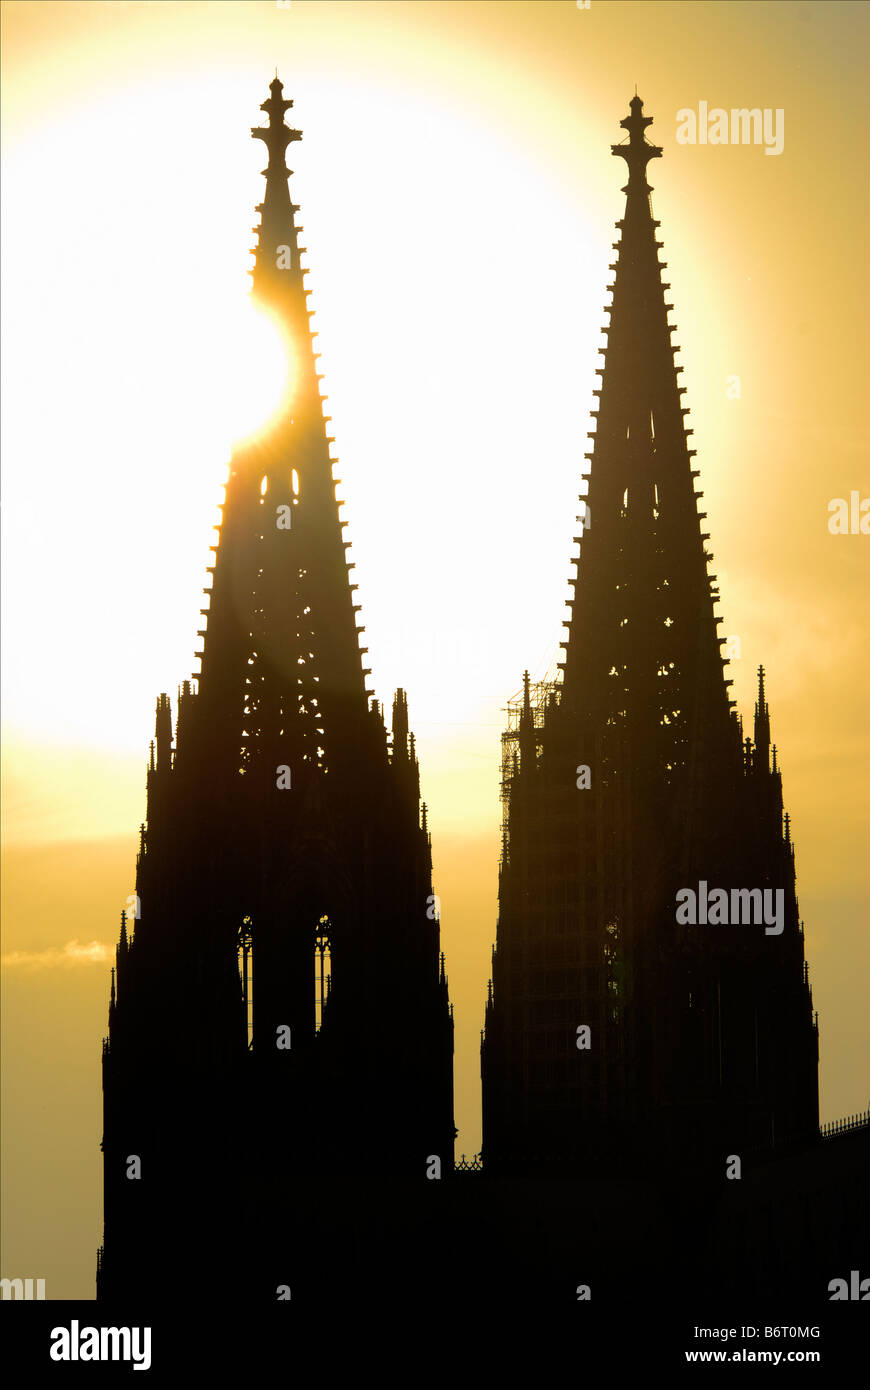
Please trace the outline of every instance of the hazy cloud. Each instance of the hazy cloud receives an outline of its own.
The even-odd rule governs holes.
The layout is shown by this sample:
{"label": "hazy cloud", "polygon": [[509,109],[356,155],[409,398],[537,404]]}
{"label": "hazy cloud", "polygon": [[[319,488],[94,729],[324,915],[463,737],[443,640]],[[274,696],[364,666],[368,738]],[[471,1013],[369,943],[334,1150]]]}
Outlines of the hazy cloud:
{"label": "hazy cloud", "polygon": [[51,947],[38,951],[15,950],[2,956],[0,964],[8,968],[15,967],[36,968],[58,966],[69,966],[98,963],[102,964],[111,958],[112,946],[95,940],[83,944],[77,938],[69,941],[62,947]]}

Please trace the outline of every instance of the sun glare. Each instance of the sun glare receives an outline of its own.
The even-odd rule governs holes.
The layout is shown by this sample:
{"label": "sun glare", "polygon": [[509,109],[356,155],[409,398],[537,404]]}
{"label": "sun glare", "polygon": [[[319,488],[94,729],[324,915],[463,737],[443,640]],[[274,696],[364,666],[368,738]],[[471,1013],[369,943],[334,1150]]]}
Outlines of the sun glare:
{"label": "sun glare", "polygon": [[234,307],[220,334],[206,353],[200,366],[209,387],[208,395],[214,399],[215,424],[230,444],[252,437],[268,426],[291,392],[293,372],[286,342],[274,321],[248,298],[241,298]]}

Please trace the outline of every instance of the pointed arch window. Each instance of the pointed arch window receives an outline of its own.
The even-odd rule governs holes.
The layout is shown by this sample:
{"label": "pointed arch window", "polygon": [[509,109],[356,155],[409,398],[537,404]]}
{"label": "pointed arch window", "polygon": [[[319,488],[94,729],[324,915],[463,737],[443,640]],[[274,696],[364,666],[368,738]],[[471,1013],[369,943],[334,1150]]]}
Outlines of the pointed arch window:
{"label": "pointed arch window", "polygon": [[328,916],[324,915],[319,920],[316,928],[314,957],[315,975],[315,1033],[320,1033],[331,988],[331,925]]}
{"label": "pointed arch window", "polygon": [[245,1024],[245,1032],[248,1049],[252,1049],[253,1045],[253,960],[252,919],[245,915],[239,928],[238,959]]}

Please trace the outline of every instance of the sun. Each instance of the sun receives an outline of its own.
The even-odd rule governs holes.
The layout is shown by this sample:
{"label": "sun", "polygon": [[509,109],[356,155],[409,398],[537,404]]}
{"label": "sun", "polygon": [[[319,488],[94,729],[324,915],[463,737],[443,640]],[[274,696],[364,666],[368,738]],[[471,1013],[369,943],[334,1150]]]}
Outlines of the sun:
{"label": "sun", "polygon": [[288,343],[273,319],[256,305],[249,296],[241,296],[228,307],[219,337],[207,347],[202,368],[210,377],[208,395],[214,409],[214,424],[230,445],[255,437],[269,426],[281,408],[286,406],[292,397],[294,368]]}

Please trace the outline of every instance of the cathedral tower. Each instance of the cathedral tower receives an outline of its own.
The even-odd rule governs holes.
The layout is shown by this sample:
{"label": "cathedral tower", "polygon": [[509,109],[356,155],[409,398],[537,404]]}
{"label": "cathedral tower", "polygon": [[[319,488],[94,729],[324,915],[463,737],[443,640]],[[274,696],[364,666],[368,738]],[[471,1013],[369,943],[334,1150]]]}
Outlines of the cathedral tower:
{"label": "cathedral tower", "polygon": [[263,108],[269,122],[251,132],[269,152],[253,274],[253,297],[277,324],[287,348],[288,393],[274,425],[233,451],[206,608],[200,674],[180,687],[174,734],[169,697],[159,696],[137,867],[137,921],[122,921],[103,1062],[105,1234],[97,1278],[100,1297],[164,1287],[167,1263],[242,1286],[279,1215],[268,1204],[286,1178],[335,1180],[383,1170],[423,1179],[433,1154],[452,1173],[454,1130],[452,1099],[453,1026],[433,892],[430,844],[405,693],[396,692],[388,732],[382,710],[366,689],[353,567],[347,555],[312,334],[285,151],[301,134],[284,125],[288,102],[276,77]]}
{"label": "cathedral tower", "polygon": [[703,1165],[733,1152],[758,1154],[816,1137],[818,1045],[796,896],[793,854],[761,670],[752,739],[745,739],[728,690],[704,520],[670,323],[646,166],[663,151],[646,140],[642,101],[635,97],[622,124],[628,138],[611,149],[629,168],[614,277],[589,473],[560,682],[525,685],[510,707],[503,762],[504,828],[497,935],[482,1051],[485,1167],[491,1173],[616,1173],[654,1164]]}

